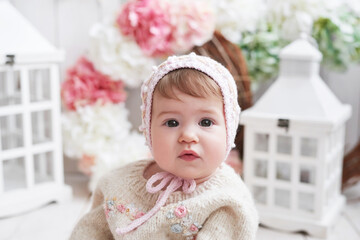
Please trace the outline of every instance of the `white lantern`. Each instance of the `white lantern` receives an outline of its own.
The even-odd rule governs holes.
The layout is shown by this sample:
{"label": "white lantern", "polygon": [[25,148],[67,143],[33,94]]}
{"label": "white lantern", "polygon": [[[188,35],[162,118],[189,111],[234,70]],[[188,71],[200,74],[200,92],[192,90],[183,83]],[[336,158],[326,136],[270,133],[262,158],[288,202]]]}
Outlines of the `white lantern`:
{"label": "white lantern", "polygon": [[288,231],[305,231],[314,236],[325,237],[344,204],[344,197],[340,194],[345,123],[351,114],[350,106],[341,104],[319,76],[319,67],[322,57],[321,53],[303,37],[285,47],[280,53],[280,72],[278,78],[253,107],[242,112],[241,121],[245,128],[244,167],[244,180],[251,190],[259,211],[261,223],[267,226]]}
{"label": "white lantern", "polygon": [[0,30],[1,34],[0,41],[0,217],[8,216],[20,213],[53,201],[59,201],[71,198],[71,188],[64,184],[62,151],[61,142],[59,85],[59,62],[64,59],[64,53],[58,50],[42,37],[14,7],[6,1],[0,1]]}

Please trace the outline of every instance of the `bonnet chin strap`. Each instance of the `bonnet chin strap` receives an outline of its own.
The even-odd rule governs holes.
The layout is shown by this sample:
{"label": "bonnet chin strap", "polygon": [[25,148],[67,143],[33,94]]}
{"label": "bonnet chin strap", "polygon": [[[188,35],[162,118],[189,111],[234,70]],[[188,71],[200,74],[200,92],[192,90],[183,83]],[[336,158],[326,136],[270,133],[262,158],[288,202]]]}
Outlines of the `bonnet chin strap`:
{"label": "bonnet chin strap", "polygon": [[[160,210],[161,207],[164,206],[167,200],[171,193],[172,193],[182,186],[183,193],[189,194],[195,190],[196,184],[194,180],[188,180],[180,178],[170,173],[166,172],[161,172],[155,174],[147,181],[146,188],[149,193],[155,193],[160,191],[169,183],[168,188],[160,194],[158,199],[155,205],[151,210],[141,217],[137,219],[135,219],[132,223],[127,226],[123,228],[117,228],[116,231],[119,235],[125,234],[135,229],[141,225],[149,219]],[[160,180],[160,182],[157,186],[153,187],[153,184]]]}

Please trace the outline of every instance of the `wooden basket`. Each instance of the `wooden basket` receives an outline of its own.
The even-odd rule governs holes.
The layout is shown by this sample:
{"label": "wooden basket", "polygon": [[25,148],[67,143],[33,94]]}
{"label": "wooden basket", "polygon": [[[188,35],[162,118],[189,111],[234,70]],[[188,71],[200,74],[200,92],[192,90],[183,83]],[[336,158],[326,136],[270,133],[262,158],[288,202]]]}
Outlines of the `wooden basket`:
{"label": "wooden basket", "polygon": [[[208,56],[224,65],[228,69],[232,75],[236,83],[238,91],[238,102],[242,110],[244,110],[252,106],[252,99],[251,84],[247,69],[246,62],[239,47],[229,41],[219,32],[215,31],[212,39],[203,45],[198,47],[194,47],[192,51],[199,55]],[[237,151],[238,149],[241,159],[243,155],[243,139],[244,137],[243,126],[239,126],[235,140]]]}

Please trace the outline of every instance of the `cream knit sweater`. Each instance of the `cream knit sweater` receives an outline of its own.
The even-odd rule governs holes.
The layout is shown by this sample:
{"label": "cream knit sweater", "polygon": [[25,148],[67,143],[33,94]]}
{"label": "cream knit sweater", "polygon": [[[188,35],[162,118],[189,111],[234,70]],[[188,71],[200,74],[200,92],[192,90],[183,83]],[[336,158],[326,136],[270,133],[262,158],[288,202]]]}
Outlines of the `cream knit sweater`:
{"label": "cream knit sweater", "polygon": [[195,191],[189,194],[178,191],[171,194],[164,207],[146,222],[133,231],[123,235],[116,234],[116,227],[124,227],[151,209],[155,204],[160,193],[152,194],[146,191],[146,180],[143,176],[143,171],[152,161],[142,160],[111,172],[101,179],[94,193],[92,208],[78,223],[75,227],[70,238],[72,240],[82,240],[129,239],[135,240],[152,239],[158,240],[173,239],[219,240],[254,239],[258,226],[258,216],[251,195],[241,179],[229,166],[222,164],[212,178],[196,187]]}

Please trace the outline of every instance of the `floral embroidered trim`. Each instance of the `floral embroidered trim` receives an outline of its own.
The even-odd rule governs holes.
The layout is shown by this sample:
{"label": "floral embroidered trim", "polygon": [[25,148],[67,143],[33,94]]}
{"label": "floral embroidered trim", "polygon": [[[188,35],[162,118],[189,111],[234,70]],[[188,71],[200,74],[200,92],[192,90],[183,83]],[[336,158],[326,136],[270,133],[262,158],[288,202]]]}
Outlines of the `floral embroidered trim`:
{"label": "floral embroidered trim", "polygon": [[145,214],[145,212],[136,207],[131,203],[132,204],[127,204],[119,201],[115,198],[111,199],[112,200],[106,199],[106,200],[104,204],[104,209],[106,217],[107,218],[114,216],[117,213],[125,214],[130,220],[134,220],[138,218],[139,218]]}
{"label": "floral embroidered trim", "polygon": [[180,202],[175,208],[168,211],[166,215],[167,220],[170,224],[170,227],[171,231],[177,234],[182,234],[185,238],[186,236],[186,240],[193,240],[195,235],[197,234],[202,227],[200,224],[195,221],[193,221],[192,215],[191,215],[189,210],[184,206],[182,202]]}

